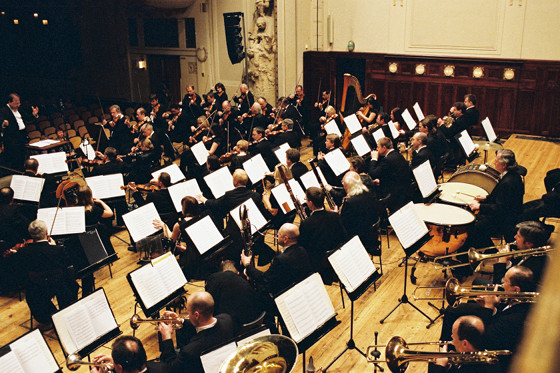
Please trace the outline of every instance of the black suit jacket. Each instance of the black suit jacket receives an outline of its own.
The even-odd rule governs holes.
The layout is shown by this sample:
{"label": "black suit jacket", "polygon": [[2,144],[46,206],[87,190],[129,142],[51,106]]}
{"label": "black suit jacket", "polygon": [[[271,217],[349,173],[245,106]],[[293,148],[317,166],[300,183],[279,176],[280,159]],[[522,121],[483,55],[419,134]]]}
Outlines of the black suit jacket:
{"label": "black suit jacket", "polygon": [[223,196],[215,200],[206,200],[205,205],[217,219],[223,219],[230,211],[250,198],[253,200],[261,212],[268,218],[268,215],[266,210],[258,193],[254,192],[246,187],[242,186],[226,192]]}
{"label": "black suit jacket", "polygon": [[391,212],[395,211],[406,204],[410,200],[411,172],[408,163],[398,151],[394,150],[382,157],[377,161],[372,160],[369,167],[369,174],[373,180],[379,179],[380,183],[379,187],[380,197],[387,196],[390,192],[391,196],[388,205]]}
{"label": "black suit jacket", "polygon": [[372,232],[372,225],[376,223],[378,219],[378,204],[375,192],[371,191],[354,196],[349,197],[344,201],[340,211],[341,218],[349,237],[358,235],[366,249],[375,247],[377,243],[377,239]]}
{"label": "black suit jacket", "polygon": [[[11,110],[7,105],[2,105],[0,112],[0,126],[4,120],[8,120],[8,125],[4,129],[4,140],[6,144],[13,142],[20,144],[25,144],[27,141],[27,134],[26,129],[20,130],[15,116]],[[21,114],[23,122],[27,122],[33,120],[33,116],[29,115],[20,107],[19,112]]]}
{"label": "black suit jacket", "polygon": [[274,143],[276,146],[280,146],[282,144],[287,142],[291,148],[299,149],[301,146],[301,141],[298,132],[297,132],[293,130],[288,130],[290,131],[280,133],[275,140]]}
{"label": "black suit jacket", "polygon": [[302,162],[298,161],[299,162],[294,163],[291,168],[290,170],[292,174],[293,178],[299,180],[303,175],[309,171],[309,169]]}
{"label": "black suit jacket", "polygon": [[457,118],[456,118],[452,126],[448,128],[444,125],[440,125],[439,129],[449,140],[453,142],[455,141],[454,136],[460,133],[464,130],[468,129],[469,122],[465,115],[463,115]]}
{"label": "black suit jacket", "polygon": [[486,199],[480,203],[480,213],[493,221],[497,226],[507,228],[512,228],[516,223],[523,210],[522,203],[523,203],[524,187],[521,177],[514,169],[506,173]]}
{"label": "black suit jacket", "polygon": [[463,115],[467,123],[467,128],[470,129],[478,124],[479,120],[479,112],[477,108],[473,106],[473,107],[466,109],[464,115]]}
{"label": "black suit jacket", "polygon": [[198,334],[194,328],[187,320],[182,328],[177,330],[177,343],[180,348],[178,355],[175,351],[172,339],[162,341],[160,344],[161,355],[160,360],[168,365],[168,372],[173,372],[182,373],[186,372],[193,373],[204,373],[200,357],[201,353],[233,338],[233,322],[230,316],[226,314],[220,314],[215,316],[217,322],[215,326],[209,329],[202,330]]}
{"label": "black suit jacket", "polygon": [[272,145],[270,141],[265,139],[253,144],[249,148],[249,152],[253,155],[261,154],[265,162],[270,170],[272,171],[275,167],[278,162],[278,160],[274,154]]}
{"label": "black suit jacket", "polygon": [[436,165],[436,163],[435,158],[430,149],[427,146],[422,148],[417,151],[413,151],[412,154],[411,165],[411,169],[413,169],[417,167],[421,164],[428,160],[430,161],[430,167],[433,169]]}
{"label": "black suit jacket", "polygon": [[103,164],[94,166],[90,176],[107,175],[121,173],[123,174],[129,172],[130,169],[128,165],[123,162],[117,161],[113,161]]}
{"label": "black suit jacket", "polygon": [[246,270],[249,278],[259,284],[259,287],[266,292],[275,295],[289,287],[293,284],[302,280],[312,273],[312,269],[308,254],[302,246],[297,245],[293,245],[288,247],[280,254],[275,257],[267,271],[263,272],[255,268],[254,265],[249,265]]}

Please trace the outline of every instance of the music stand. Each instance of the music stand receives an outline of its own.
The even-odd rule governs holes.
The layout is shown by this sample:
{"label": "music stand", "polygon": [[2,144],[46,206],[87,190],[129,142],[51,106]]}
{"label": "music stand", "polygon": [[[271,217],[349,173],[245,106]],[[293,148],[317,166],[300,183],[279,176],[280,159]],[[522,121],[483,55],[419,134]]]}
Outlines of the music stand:
{"label": "music stand", "polygon": [[[337,315],[331,302],[322,280],[318,273],[314,273],[305,279],[277,295],[274,300],[280,315],[280,319],[291,338],[296,342],[298,349],[303,355],[303,361],[306,362],[306,351],[341,322],[336,319]],[[312,312],[310,304],[316,309],[320,311],[320,319],[313,318],[313,324],[297,325],[302,321],[292,316],[298,316],[297,311],[308,314]],[[294,310],[292,315],[293,307],[298,307],[298,310]],[[303,365],[303,372],[305,373],[305,362]],[[306,328],[302,330],[302,325]]]}
{"label": "music stand", "polygon": [[187,239],[187,245],[192,244],[200,254],[202,260],[208,260],[213,258],[227,248],[232,242],[229,236],[224,236],[222,232],[217,225],[209,211],[205,211],[205,212],[192,219],[180,223],[181,232],[184,233]]}
{"label": "music stand", "polygon": [[323,370],[325,373],[346,351],[354,349],[363,356],[367,358],[366,354],[356,346],[353,336],[354,303],[380,276],[361,241],[358,236],[355,236],[347,242],[331,252],[328,258],[347,295],[351,302],[350,337],[343,351],[334,358]]}
{"label": "music stand", "polygon": [[389,217],[390,222],[396,233],[402,248],[405,254],[404,263],[404,284],[402,297],[398,299],[398,303],[385,317],[380,320],[381,325],[401,304],[408,304],[433,323],[433,319],[409,301],[406,293],[408,269],[408,257],[416,252],[432,238],[425,224],[415,212],[413,203],[410,202]]}
{"label": "music stand", "polygon": [[76,260],[78,265],[76,268],[76,277],[82,278],[87,275],[92,274],[99,269],[114,262],[119,259],[119,258],[116,252],[108,252],[103,243],[96,228],[77,235],[78,240],[81,250],[77,252]]}
{"label": "music stand", "polygon": [[[17,338],[11,342],[0,348],[0,357],[2,361],[0,364],[0,370],[5,371],[12,371],[19,369],[25,372],[38,372],[57,373],[62,371],[55,358],[50,348],[41,333],[37,328]],[[8,356],[9,353],[13,356]]]}

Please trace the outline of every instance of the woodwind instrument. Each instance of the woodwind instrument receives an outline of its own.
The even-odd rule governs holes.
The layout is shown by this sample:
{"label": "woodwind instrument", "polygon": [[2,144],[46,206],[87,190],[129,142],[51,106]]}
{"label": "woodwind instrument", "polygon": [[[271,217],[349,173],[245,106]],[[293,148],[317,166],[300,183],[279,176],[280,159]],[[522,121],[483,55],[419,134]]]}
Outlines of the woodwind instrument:
{"label": "woodwind instrument", "polygon": [[241,225],[241,231],[243,242],[243,254],[248,257],[253,255],[252,248],[253,243],[252,238],[251,227],[251,223],[248,214],[248,209],[244,203],[240,208],[239,212]]}
{"label": "woodwind instrument", "polygon": [[317,169],[317,167],[313,160],[310,160],[310,165],[311,163],[312,170],[317,179],[320,186],[325,195],[326,200],[328,205],[331,210],[335,210],[336,208],[336,204],[333,199],[329,192],[326,189],[324,185]]}
{"label": "woodwind instrument", "polygon": [[293,202],[297,213],[300,218],[301,221],[305,220],[308,217],[302,205],[298,199],[294,194],[289,183],[288,177],[287,177],[284,165],[279,165],[278,170],[279,174],[283,182],[284,183],[292,201]]}

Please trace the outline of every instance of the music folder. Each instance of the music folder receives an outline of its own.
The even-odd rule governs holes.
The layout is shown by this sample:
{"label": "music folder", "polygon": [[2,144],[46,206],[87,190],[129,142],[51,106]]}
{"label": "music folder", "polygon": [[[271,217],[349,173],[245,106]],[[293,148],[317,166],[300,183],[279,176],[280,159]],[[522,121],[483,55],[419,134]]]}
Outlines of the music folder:
{"label": "music folder", "polygon": [[413,169],[413,174],[419,189],[424,199],[427,199],[438,192],[438,187],[429,160],[427,160]]}
{"label": "music folder", "polygon": [[337,177],[349,170],[350,164],[344,155],[341,149],[337,148],[324,155],[324,159],[329,166]]}
{"label": "music folder", "polygon": [[[282,183],[272,189],[271,191],[278,204],[281,208],[284,214],[286,214],[296,209],[293,201],[287,189],[286,185]],[[301,204],[305,204],[305,193],[297,180],[291,179],[288,181],[294,195]]]}
{"label": "music folder", "polygon": [[207,211],[194,218],[180,223],[181,230],[185,233],[187,237],[197,250],[201,256],[209,256],[213,254],[215,250],[222,248],[224,246],[226,239],[216,224],[209,212],[210,211]]}
{"label": "music folder", "polygon": [[422,121],[425,117],[417,101],[413,106],[413,108],[418,119],[418,121]]}
{"label": "music folder", "polygon": [[463,131],[456,135],[455,134],[455,138],[460,145],[463,151],[467,158],[471,157],[476,151],[476,149],[475,145],[470,136],[466,130],[463,130]]}
{"label": "music folder", "polygon": [[168,191],[177,212],[181,212],[182,210],[181,200],[186,196],[196,197],[198,195],[202,195],[202,192],[196,179],[193,179],[178,183],[169,187]]}
{"label": "music folder", "polygon": [[204,165],[206,162],[209,155],[209,153],[205,145],[201,140],[190,148],[195,158],[200,166]]}
{"label": "music folder", "polygon": [[360,134],[356,136],[353,136],[350,140],[355,150],[358,155],[363,157],[371,152],[371,149],[367,141],[363,135],[364,134]]}
{"label": "music folder", "polygon": [[178,296],[182,295],[185,291],[184,286],[188,283],[174,255],[170,252],[151,260],[151,262],[127,274],[127,279],[132,290],[146,317],[151,317],[157,314],[157,312]]}
{"label": "music folder", "polygon": [[410,131],[411,131],[415,128],[417,124],[416,123],[412,117],[408,109],[405,109],[402,114],[402,116]]}
{"label": "music folder", "polygon": [[339,128],[338,125],[334,119],[329,120],[325,125],[324,123],[324,128],[327,134],[335,134],[340,137],[342,137],[342,133],[341,133]]}
{"label": "music folder", "polygon": [[85,140],[79,145],[79,149],[80,149],[89,161],[94,160],[96,156],[95,151],[92,146],[87,139],[83,139]]}
{"label": "music folder", "polygon": [[0,372],[45,373],[49,373],[62,372],[53,354],[41,333],[38,329],[34,329],[6,345],[0,348]]}
{"label": "music folder", "polygon": [[62,348],[66,355],[78,352],[79,356],[85,356],[117,336],[121,333],[103,288],[100,288],[91,294],[77,301],[71,305],[59,311],[52,316],[53,323]]}
{"label": "music folder", "polygon": [[45,181],[45,179],[41,177],[33,177],[21,175],[12,175],[10,186],[14,192],[14,199],[18,200],[35,202],[39,202],[42,191]]}
{"label": "music folder", "polygon": [[399,241],[407,256],[411,255],[423,246],[423,244],[431,238],[428,233],[430,233],[424,221],[420,217],[416,211],[413,202],[410,202],[389,216],[389,221],[395,232]]}
{"label": "music folder", "polygon": [[362,126],[355,113],[350,115],[344,118],[342,118],[347,127],[351,134],[362,131]]}
{"label": "music folder", "polygon": [[226,192],[234,189],[232,175],[228,167],[225,166],[203,177],[204,180],[211,191],[215,199],[222,197]]}
{"label": "music folder", "polygon": [[100,199],[107,199],[121,197],[125,197],[126,193],[123,187],[124,183],[123,175],[120,173],[115,174],[103,175],[98,176],[88,177],[84,179],[92,191],[93,197]]}
{"label": "music folder", "polygon": [[77,238],[82,250],[78,250],[74,251],[75,255],[75,263],[76,277],[82,278],[87,274],[93,273],[100,268],[119,259],[117,255],[114,251],[108,252],[103,243],[96,228],[77,235]]}
{"label": "music folder", "polygon": [[[302,175],[300,179],[304,186],[306,190],[311,187],[314,187],[321,188],[321,187],[318,180],[313,171],[314,170],[310,170],[303,175]],[[324,185],[328,184],[320,168],[318,166],[316,169],[323,184]]]}
{"label": "music folder", "polygon": [[481,123],[489,142],[492,143],[493,141],[494,143],[497,138],[497,136],[490,121],[488,117],[486,117]]}
{"label": "music folder", "polygon": [[173,163],[172,164],[154,172],[151,174],[153,178],[157,180],[159,176],[160,173],[165,172],[169,174],[171,179],[171,184],[174,184],[178,182],[186,179],[184,174],[182,172],[177,164]]}

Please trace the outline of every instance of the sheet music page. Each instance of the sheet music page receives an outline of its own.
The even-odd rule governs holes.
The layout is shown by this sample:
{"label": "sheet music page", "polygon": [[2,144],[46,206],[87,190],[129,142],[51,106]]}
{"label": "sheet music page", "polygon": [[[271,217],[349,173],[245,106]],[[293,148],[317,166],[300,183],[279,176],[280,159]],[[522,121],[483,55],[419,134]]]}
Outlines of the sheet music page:
{"label": "sheet music page", "polygon": [[201,165],[201,166],[205,164],[209,155],[209,153],[204,143],[204,142],[201,141],[190,147],[193,154],[199,165]]}
{"label": "sheet music page", "polygon": [[362,134],[351,139],[351,142],[356,152],[359,156],[363,156],[371,152],[371,149],[364,136]]}
{"label": "sheet music page", "polygon": [[[62,319],[65,325],[73,343],[73,346],[67,346],[66,352],[71,353],[81,349],[96,339],[97,335],[94,328],[87,311],[80,303],[77,303],[72,306],[67,308],[62,311]],[[73,348],[72,351],[68,349]]]}
{"label": "sheet music page", "polygon": [[248,160],[243,163],[243,167],[252,183],[255,184],[259,182],[264,178],[266,174],[270,172],[261,154],[257,154]]}
{"label": "sheet music page", "polygon": [[[53,355],[41,333],[37,328],[9,345],[14,356],[22,366],[25,373],[42,373],[44,372],[53,373],[59,370],[59,367]],[[6,370],[4,366],[0,363],[0,371],[13,372],[13,370]]]}
{"label": "sheet music page", "polygon": [[406,249],[414,244],[428,232],[428,229],[425,223],[415,211],[413,202],[409,202],[409,203],[397,211],[388,218],[402,246]]}
{"label": "sheet music page", "polygon": [[424,119],[425,117],[417,101],[413,106],[413,108],[418,119],[418,121],[420,121]]}
{"label": "sheet music page", "polygon": [[[58,208],[58,213],[56,213],[56,207],[40,209],[37,212],[37,219],[45,221],[49,235],[60,235],[81,233],[85,232],[85,208],[82,206],[75,206],[73,207],[66,207]],[[53,219],[54,221],[54,227],[53,224]],[[51,231],[51,226],[53,227]]]}
{"label": "sheet music page", "polygon": [[399,133],[394,122],[391,119],[388,123],[389,128],[391,132],[393,139],[396,139],[399,135]]}
{"label": "sheet music page", "polygon": [[348,291],[352,292],[356,289],[370,276],[377,270],[369,257],[361,241],[358,236],[355,236],[345,244],[341,249],[336,251],[328,258],[336,273],[339,277]]}
{"label": "sheet music page", "polygon": [[[281,208],[284,214],[286,214],[295,209],[295,206],[290,196],[285,184],[282,183],[272,189],[271,191],[278,204]],[[288,209],[285,208],[288,207]]]}
{"label": "sheet music page", "polygon": [[412,170],[421,193],[423,198],[430,196],[437,188],[437,184],[429,160],[427,160]]}
{"label": "sheet music page", "polygon": [[[17,373],[26,373],[19,361],[15,353],[13,352],[9,352],[0,358],[0,371],[4,372]],[[43,373],[39,370],[36,370],[37,373]]]}
{"label": "sheet music page", "polygon": [[90,143],[84,144],[83,142],[78,146],[87,157],[88,160],[94,160],[96,156],[95,155],[95,151]]}
{"label": "sheet music page", "polygon": [[214,350],[200,356],[203,368],[205,373],[219,373],[222,363],[232,354],[237,350],[237,346],[235,342],[232,342]]}
{"label": "sheet music page", "polygon": [[405,109],[403,113],[402,112],[402,116],[410,131],[411,131],[416,127],[416,123],[412,117],[408,109]]}
{"label": "sheet music page", "polygon": [[251,223],[251,233],[254,234],[266,224],[267,222],[261,211],[258,208],[253,200],[249,198],[249,199],[242,204],[238,206],[234,209],[230,211],[230,214],[233,218],[241,230],[240,214],[239,214],[241,206],[243,205],[247,206],[248,216]]}
{"label": "sheet music page", "polygon": [[385,135],[382,129],[380,128],[376,130],[372,133],[374,139],[376,143],[382,138],[386,136]]}
{"label": "sheet music page", "polygon": [[481,123],[489,142],[491,143],[495,141],[497,138],[497,136],[490,121],[488,117],[486,117]]}
{"label": "sheet music page", "polygon": [[35,202],[39,202],[42,190],[44,185],[45,179],[38,177],[33,177],[21,175],[12,175],[12,178],[10,186],[14,192],[14,199],[31,201]]}
{"label": "sheet music page", "polygon": [[[292,291],[290,295],[285,298],[284,303],[289,314],[297,331],[296,334],[300,340],[314,331],[317,325],[317,321],[310,307],[310,302],[303,291],[298,290],[296,291]],[[291,336],[293,331],[289,330]]]}
{"label": "sheet music page", "polygon": [[103,175],[99,176],[87,177],[84,179],[92,191],[94,198],[103,199],[108,198],[121,197],[125,197],[125,190],[120,188],[124,186],[123,174],[117,174]]}
{"label": "sheet music page", "polygon": [[306,203],[306,199],[305,192],[298,181],[294,179],[291,179],[288,181],[293,193],[298,200],[302,205]]}
{"label": "sheet music page", "polygon": [[213,247],[221,242],[224,238],[210,216],[206,216],[199,221],[187,227],[185,230],[187,234],[191,239],[201,255],[205,253]]}
{"label": "sheet music page", "polygon": [[161,219],[153,203],[149,203],[123,215],[122,217],[129,232],[133,240],[137,242],[146,237],[158,231],[153,225],[153,219]]}
{"label": "sheet music page", "polygon": [[281,164],[286,165],[286,151],[290,148],[289,143],[285,142],[278,147],[272,150]]}
{"label": "sheet music page", "polygon": [[338,148],[324,155],[325,160],[330,167],[332,169],[336,176],[339,176],[350,169],[350,164],[344,155],[341,149]]}
{"label": "sheet music page", "polygon": [[317,328],[323,324],[329,319],[335,315],[335,311],[324,284],[319,274],[315,273],[307,278],[306,280],[302,281],[300,285],[303,290],[312,313],[317,321],[315,328]]}
{"label": "sheet music page", "polygon": [[243,339],[237,341],[237,346],[240,347],[247,343],[248,343],[257,338],[262,336],[266,336],[271,335],[271,333],[270,329],[266,329],[251,335]]}
{"label": "sheet music page", "polygon": [[104,291],[97,291],[82,299],[83,305],[89,314],[90,319],[96,334],[96,339],[106,334],[112,330],[118,327],[105,294]]}
{"label": "sheet music page", "polygon": [[223,167],[208,175],[204,176],[204,180],[212,192],[215,198],[217,199],[224,195],[226,192],[234,189],[232,175],[228,167]]}
{"label": "sheet music page", "polygon": [[156,171],[152,173],[152,177],[157,180],[159,176],[159,174],[163,172],[167,172],[170,176],[171,180],[171,184],[174,184],[180,181],[185,180],[185,176],[182,172],[177,164],[173,163],[172,164],[168,166]]}
{"label": "sheet music page", "polygon": [[473,142],[471,138],[466,130],[464,130],[456,137],[459,142],[461,145],[467,157],[472,154],[475,150],[475,147]]}
{"label": "sheet music page", "polygon": [[335,120],[333,119],[331,119],[331,120],[324,124],[324,128],[328,135],[329,134],[335,134],[340,137],[342,137],[342,133],[341,133]]}
{"label": "sheet music page", "polygon": [[35,147],[39,147],[38,148],[54,144],[61,142],[59,140],[49,139],[45,139],[28,145]]}
{"label": "sheet music page", "polygon": [[[300,178],[306,190],[310,187],[316,187],[320,188],[320,185],[312,169],[306,173]],[[324,185],[328,184],[327,183],[321,170],[318,166],[316,169]]]}
{"label": "sheet music page", "polygon": [[362,126],[359,120],[356,115],[357,114],[352,114],[344,118],[342,118],[347,127],[351,134],[353,134],[362,130]]}
{"label": "sheet music page", "polygon": [[174,255],[170,252],[169,252],[161,256],[152,260],[153,266],[156,271],[159,275],[161,279],[167,290],[167,295],[168,295],[181,288],[188,282],[176,259]]}
{"label": "sheet music page", "polygon": [[136,290],[146,308],[149,308],[153,306],[168,295],[167,291],[153,267],[151,263],[149,263],[131,273],[130,276]]}
{"label": "sheet music page", "polygon": [[66,162],[66,156],[65,152],[58,152],[54,153],[43,154],[33,155],[29,157],[35,159],[39,162],[38,171],[39,174],[51,174],[69,171],[68,166]]}
{"label": "sheet music page", "polygon": [[187,181],[181,182],[171,186],[168,189],[170,196],[173,202],[175,208],[178,213],[182,211],[181,201],[185,196],[189,196],[194,197],[202,194],[200,188],[196,179],[192,179]]}

